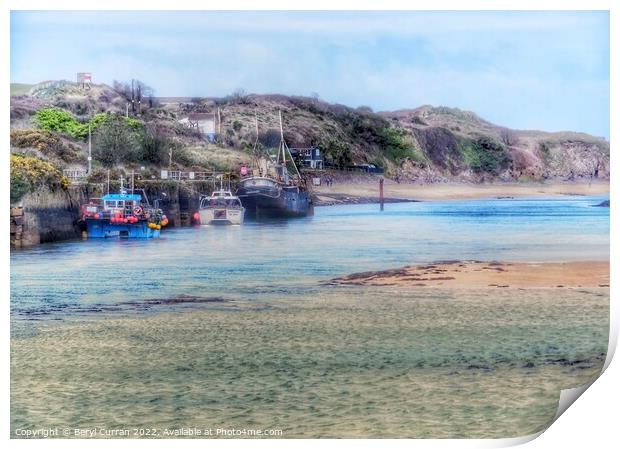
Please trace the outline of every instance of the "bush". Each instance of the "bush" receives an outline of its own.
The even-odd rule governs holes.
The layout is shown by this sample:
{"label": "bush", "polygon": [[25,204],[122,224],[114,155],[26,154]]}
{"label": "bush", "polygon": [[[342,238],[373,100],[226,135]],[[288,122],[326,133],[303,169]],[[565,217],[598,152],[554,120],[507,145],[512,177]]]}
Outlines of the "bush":
{"label": "bush", "polygon": [[468,142],[463,149],[463,157],[466,164],[475,172],[488,172],[496,174],[510,166],[511,160],[504,146],[486,137],[481,137],[476,140]]}
{"label": "bush", "polygon": [[166,133],[164,128],[155,124],[149,124],[143,128],[142,132],[139,133],[140,139],[139,137],[141,148],[140,161],[157,165],[162,165],[168,162],[169,158],[169,150],[174,144]]}
{"label": "bush", "polygon": [[89,126],[92,134],[96,129],[110,120],[119,118],[125,121],[129,127],[136,131],[143,127],[143,123],[135,119],[116,116],[106,113],[95,114],[87,123],[79,123],[69,112],[56,108],[45,108],[37,111],[34,120],[38,127],[42,129],[66,134],[77,139],[83,139],[88,136]]}
{"label": "bush", "polygon": [[10,161],[10,199],[11,203],[15,203],[27,193],[45,186],[52,190],[60,188],[66,190],[70,184],[68,180],[57,167],[50,163],[35,157],[12,154]]}
{"label": "bush", "polygon": [[402,163],[402,161],[408,158],[416,162],[424,164],[426,163],[426,159],[422,153],[416,150],[412,142],[408,141],[407,137],[403,131],[395,128],[385,128],[381,130],[380,135],[383,140],[381,144],[387,158],[398,164]]}
{"label": "bush", "polygon": [[341,169],[352,163],[352,154],[348,145],[341,141],[336,139],[328,139],[321,144],[320,146],[324,153],[327,162],[339,167]]}
{"label": "bush", "polygon": [[10,142],[12,147],[21,148],[34,148],[47,157],[56,157],[66,162],[70,163],[79,161],[83,159],[78,148],[73,145],[64,143],[59,136],[49,131],[41,130],[12,130],[10,134]]}
{"label": "bush", "polygon": [[88,133],[88,126],[84,127],[84,124],[80,124],[69,112],[55,108],[46,108],[36,112],[34,120],[39,127],[45,130],[59,132],[67,134],[75,138],[84,138]]}
{"label": "bush", "polygon": [[93,157],[98,160],[105,166],[110,167],[121,162],[141,162],[141,146],[140,133],[134,127],[130,121],[123,117],[110,116],[110,118],[106,120],[98,126],[94,135],[93,148]]}

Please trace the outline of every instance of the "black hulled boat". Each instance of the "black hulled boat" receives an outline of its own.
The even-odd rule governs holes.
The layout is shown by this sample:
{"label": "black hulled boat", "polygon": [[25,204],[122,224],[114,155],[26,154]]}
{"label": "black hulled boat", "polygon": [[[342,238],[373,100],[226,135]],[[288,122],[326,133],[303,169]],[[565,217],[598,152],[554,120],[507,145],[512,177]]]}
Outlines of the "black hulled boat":
{"label": "black hulled boat", "polygon": [[[277,156],[273,162],[267,162],[264,158],[262,165],[258,160],[251,172],[242,174],[236,194],[246,210],[246,217],[258,219],[265,218],[280,218],[303,217],[313,215],[313,208],[312,199],[305,180],[301,175],[283,138],[282,118],[280,112],[280,124],[281,138]],[[293,169],[294,173],[289,173],[289,166]],[[256,176],[254,171],[258,171]]]}

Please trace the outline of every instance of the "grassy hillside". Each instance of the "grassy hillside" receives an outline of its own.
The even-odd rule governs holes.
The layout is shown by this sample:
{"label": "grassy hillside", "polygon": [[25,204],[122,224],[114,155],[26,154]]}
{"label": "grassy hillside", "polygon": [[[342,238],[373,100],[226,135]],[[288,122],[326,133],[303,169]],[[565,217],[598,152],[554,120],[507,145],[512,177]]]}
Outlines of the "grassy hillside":
{"label": "grassy hillside", "polygon": [[26,95],[34,85],[30,84],[16,83],[11,83],[10,86],[10,95],[13,96]]}
{"label": "grassy hillside", "polygon": [[[388,176],[417,182],[505,180],[537,181],[547,179],[609,178],[609,144],[603,139],[580,133],[548,133],[540,131],[511,130],[488,122],[471,112],[445,107],[422,106],[415,109],[376,113],[365,107],[355,109],[313,98],[276,95],[247,95],[237,93],[225,98],[181,98],[151,99],[142,103],[142,113],[125,118],[127,99],[107,85],[96,85],[87,91],[70,82],[53,82],[34,86],[29,94],[11,99],[12,150],[51,160],[59,166],[84,163],[89,123],[93,137],[96,167],[102,169],[108,166],[119,168],[138,165],[155,168],[168,165],[168,152],[172,147],[174,165],[181,168],[235,170],[241,162],[249,162],[256,137],[255,120],[258,120],[258,141],[261,148],[275,147],[279,140],[278,110],[282,110],[285,138],[291,147],[320,146],[328,162],[338,166],[360,163],[371,163],[385,168]],[[194,112],[215,113],[219,107],[222,130],[217,143],[211,143],[178,121]]]}

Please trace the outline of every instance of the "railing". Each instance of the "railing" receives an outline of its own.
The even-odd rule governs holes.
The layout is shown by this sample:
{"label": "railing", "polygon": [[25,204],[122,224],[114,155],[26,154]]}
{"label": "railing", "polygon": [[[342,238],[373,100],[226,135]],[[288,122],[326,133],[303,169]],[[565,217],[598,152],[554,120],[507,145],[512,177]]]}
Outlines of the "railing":
{"label": "railing", "polygon": [[165,170],[161,170],[160,179],[164,180],[183,181],[206,181],[211,180],[215,178],[215,172],[203,172],[185,171]]}
{"label": "railing", "polygon": [[87,177],[87,172],[86,170],[74,169],[66,169],[64,170],[63,171],[63,175],[69,179],[72,182],[78,181],[82,180]]}

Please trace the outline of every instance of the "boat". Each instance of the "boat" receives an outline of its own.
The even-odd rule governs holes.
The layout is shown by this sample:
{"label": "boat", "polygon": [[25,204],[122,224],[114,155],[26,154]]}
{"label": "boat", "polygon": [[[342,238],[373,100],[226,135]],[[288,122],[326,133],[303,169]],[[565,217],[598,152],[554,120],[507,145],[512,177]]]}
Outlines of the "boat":
{"label": "boat", "polygon": [[[257,139],[255,144],[256,166],[250,170],[245,166],[241,168],[239,184],[236,194],[245,208],[247,219],[304,217],[314,214],[312,199],[305,180],[301,175],[292,157],[283,135],[282,116],[280,111],[280,142],[276,158],[269,160],[263,158],[259,159],[257,155],[258,133],[258,124],[257,128]],[[293,174],[289,173],[289,167],[292,168]]]}
{"label": "boat", "polygon": [[136,194],[133,188],[130,194],[123,188],[121,178],[121,188],[119,193],[109,193],[99,198],[93,198],[86,204],[81,205],[81,222],[85,226],[87,238],[156,238],[160,236],[160,230],[168,224],[168,220],[161,209],[150,207],[145,194]]}
{"label": "boat", "polygon": [[220,174],[220,189],[215,191],[209,196],[205,196],[201,197],[199,208],[199,216],[201,225],[242,225],[244,220],[245,210],[239,198],[233,195],[231,191],[223,188],[223,176]]}

